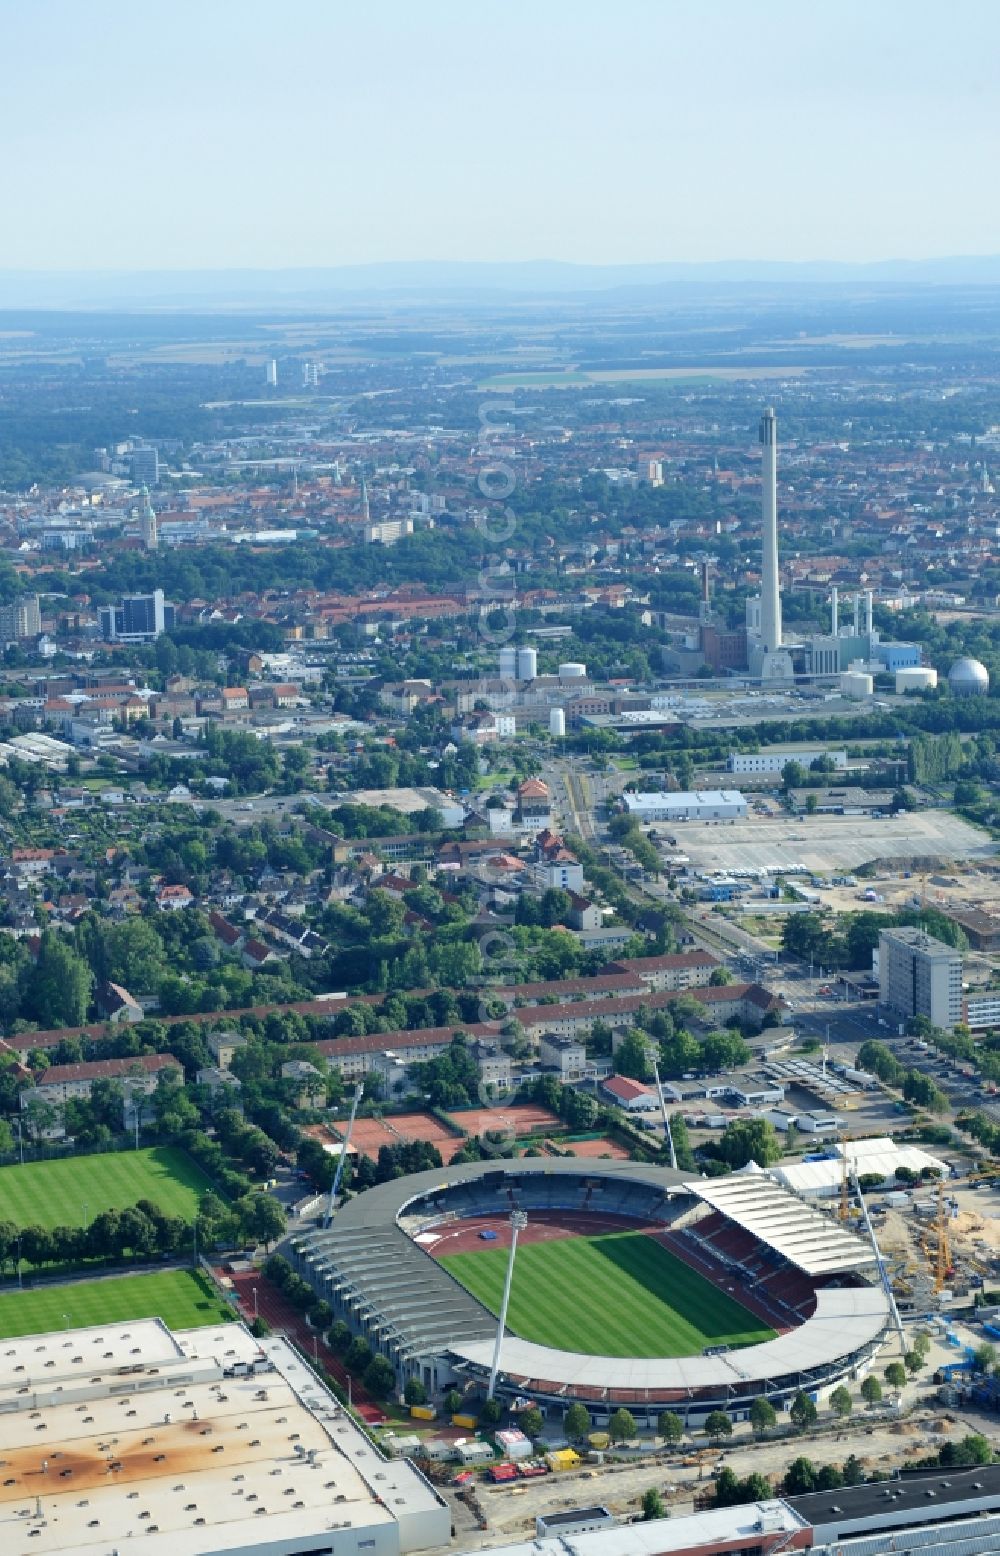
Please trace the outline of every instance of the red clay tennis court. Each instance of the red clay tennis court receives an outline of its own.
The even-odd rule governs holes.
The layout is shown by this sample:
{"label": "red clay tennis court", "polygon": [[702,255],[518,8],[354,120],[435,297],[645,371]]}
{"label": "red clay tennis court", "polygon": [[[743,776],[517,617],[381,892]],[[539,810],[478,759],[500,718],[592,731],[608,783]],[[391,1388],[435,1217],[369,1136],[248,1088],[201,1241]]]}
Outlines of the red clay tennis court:
{"label": "red clay tennis court", "polygon": [[[381,1147],[397,1145],[419,1140],[433,1143],[440,1152],[443,1162],[447,1164],[461,1147],[463,1141],[461,1135],[452,1132],[429,1112],[416,1112],[405,1114],[396,1114],[382,1118],[356,1118],[350,1144],[360,1153],[375,1159]],[[333,1126],[337,1138],[341,1139],[346,1132],[346,1123]]]}
{"label": "red clay tennis court", "polygon": [[584,1158],[602,1158],[609,1157],[615,1160],[629,1160],[629,1154],[627,1150],[605,1137],[575,1141],[562,1139],[557,1142],[560,1153],[568,1152],[574,1156]]}
{"label": "red clay tennis court", "polygon": [[470,1135],[478,1137],[492,1132],[517,1136],[561,1131],[564,1127],[561,1120],[549,1110],[542,1106],[530,1103],[519,1103],[506,1106],[457,1110],[449,1115],[460,1128]]}

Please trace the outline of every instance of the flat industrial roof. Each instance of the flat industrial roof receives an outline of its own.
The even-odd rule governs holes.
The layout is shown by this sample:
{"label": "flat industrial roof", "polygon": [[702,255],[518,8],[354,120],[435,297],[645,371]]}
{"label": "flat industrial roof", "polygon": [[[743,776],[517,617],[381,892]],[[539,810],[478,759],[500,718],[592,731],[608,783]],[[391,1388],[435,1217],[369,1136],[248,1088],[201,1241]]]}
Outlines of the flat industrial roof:
{"label": "flat industrial roof", "polygon": [[1000,1465],[984,1465],[965,1469],[949,1469],[926,1472],[905,1472],[887,1481],[840,1487],[833,1491],[811,1492],[787,1498],[788,1505],[810,1524],[821,1527],[836,1522],[847,1524],[860,1520],[878,1520],[872,1531],[897,1516],[907,1515],[916,1521],[924,1520],[931,1511],[947,1518],[950,1504],[988,1498],[1000,1503]]}
{"label": "flat industrial roof", "polygon": [[707,790],[703,791],[655,792],[624,792],[622,798],[630,812],[647,809],[672,809],[676,810],[717,807],[721,805],[747,805],[744,796],[737,790]]}
{"label": "flat industrial roof", "polygon": [[749,1547],[787,1536],[808,1528],[808,1524],[785,1501],[776,1499],[721,1509],[706,1510],[680,1517],[636,1523],[568,1536],[555,1535],[492,1548],[492,1556],[566,1556],[569,1550],[573,1556],[666,1556],[675,1551],[684,1552],[734,1543],[742,1537],[742,1545]]}
{"label": "flat industrial roof", "polygon": [[16,1547],[38,1552],[108,1554],[139,1534],[151,1556],[201,1556],[205,1553],[273,1548],[308,1539],[325,1546],[340,1523],[375,1528],[409,1514],[435,1513],[447,1536],[448,1512],[426,1481],[405,1461],[385,1462],[313,1372],[280,1336],[257,1341],[238,1323],[171,1334],[160,1322],[152,1320],[20,1338],[3,1346],[0,1379],[0,1520],[22,1529]]}

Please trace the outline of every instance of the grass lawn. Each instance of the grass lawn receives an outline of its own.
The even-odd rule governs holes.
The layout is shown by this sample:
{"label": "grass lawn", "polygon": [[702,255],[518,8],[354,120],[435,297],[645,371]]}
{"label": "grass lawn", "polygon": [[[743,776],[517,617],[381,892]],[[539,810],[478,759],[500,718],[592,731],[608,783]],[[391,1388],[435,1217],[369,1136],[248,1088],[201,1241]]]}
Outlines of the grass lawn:
{"label": "grass lawn", "polygon": [[20,1226],[35,1225],[46,1227],[88,1225],[101,1211],[133,1206],[139,1199],[148,1198],[169,1214],[193,1220],[200,1196],[211,1187],[209,1180],[185,1153],[171,1146],[28,1163],[0,1168],[0,1218],[11,1220]]}
{"label": "grass lawn", "polygon": [[[507,1326],[518,1337],[555,1348],[612,1356],[671,1357],[696,1354],[711,1345],[746,1345],[770,1340],[776,1335],[737,1301],[718,1289],[649,1236],[628,1232],[586,1238],[576,1237],[522,1246],[517,1253]],[[506,1249],[487,1249],[441,1257],[440,1263],[493,1313],[499,1312],[508,1254]]]}
{"label": "grass lawn", "polygon": [[219,1298],[206,1275],[184,1269],[151,1274],[141,1274],[9,1291],[0,1294],[0,1336],[5,1338],[54,1330],[80,1328],[126,1320],[159,1317],[172,1329],[192,1328],[230,1320],[236,1315],[230,1305]]}

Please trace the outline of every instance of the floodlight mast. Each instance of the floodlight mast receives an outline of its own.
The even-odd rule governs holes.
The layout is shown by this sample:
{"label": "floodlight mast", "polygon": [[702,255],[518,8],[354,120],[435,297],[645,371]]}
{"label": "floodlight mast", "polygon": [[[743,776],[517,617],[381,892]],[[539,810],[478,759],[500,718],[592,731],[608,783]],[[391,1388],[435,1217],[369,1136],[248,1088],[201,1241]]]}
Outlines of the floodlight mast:
{"label": "floodlight mast", "polygon": [[510,1216],[511,1236],[511,1244],[499,1317],[487,1397],[489,1401],[493,1399],[500,1365],[501,1353],[512,1280],[518,1235],[528,1225],[528,1217],[524,1211],[514,1210]]}
{"label": "floodlight mast", "polygon": [[665,1133],[665,1139],[669,1149],[671,1168],[677,1171],[678,1165],[675,1147],[661,1082],[659,1075],[657,1062],[654,1057],[653,1064],[655,1082],[660,1103]]}
{"label": "floodlight mast", "polygon": [[875,1255],[880,1283],[887,1300],[892,1322],[898,1336],[902,1354],[905,1355],[907,1349],[905,1333],[892,1287],[891,1279],[872,1224],[861,1188],[855,1161],[850,1166],[850,1182],[857,1196],[869,1242]]}
{"label": "floodlight mast", "polygon": [[330,1226],[336,1207],[336,1202],[348,1155],[353,1128],[358,1108],[364,1089],[363,1083],[359,1083],[355,1090],[347,1131],[344,1139],[330,1193],[323,1225],[325,1230]]}

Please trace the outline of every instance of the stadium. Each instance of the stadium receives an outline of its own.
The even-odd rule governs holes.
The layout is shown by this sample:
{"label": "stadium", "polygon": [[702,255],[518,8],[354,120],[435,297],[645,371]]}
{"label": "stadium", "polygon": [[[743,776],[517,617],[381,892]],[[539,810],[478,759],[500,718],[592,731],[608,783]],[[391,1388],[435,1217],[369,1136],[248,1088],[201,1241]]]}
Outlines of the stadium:
{"label": "stadium", "polygon": [[392,1362],[401,1381],[418,1376],[433,1393],[453,1386],[483,1391],[490,1374],[515,1209],[528,1217],[518,1243],[496,1392],[507,1399],[525,1396],[556,1410],[581,1401],[599,1422],[623,1404],[650,1425],[662,1409],[676,1410],[693,1426],[714,1408],[743,1419],[757,1396],[782,1407],[801,1389],[815,1395],[866,1371],[886,1334],[891,1315],[875,1251],[867,1241],[752,1166],[724,1178],[691,1180],[679,1172],[625,1161],[526,1160],[469,1164],[413,1175],[369,1190],[342,1205],[330,1228],[298,1239],[293,1247],[297,1269],[352,1328]]}

